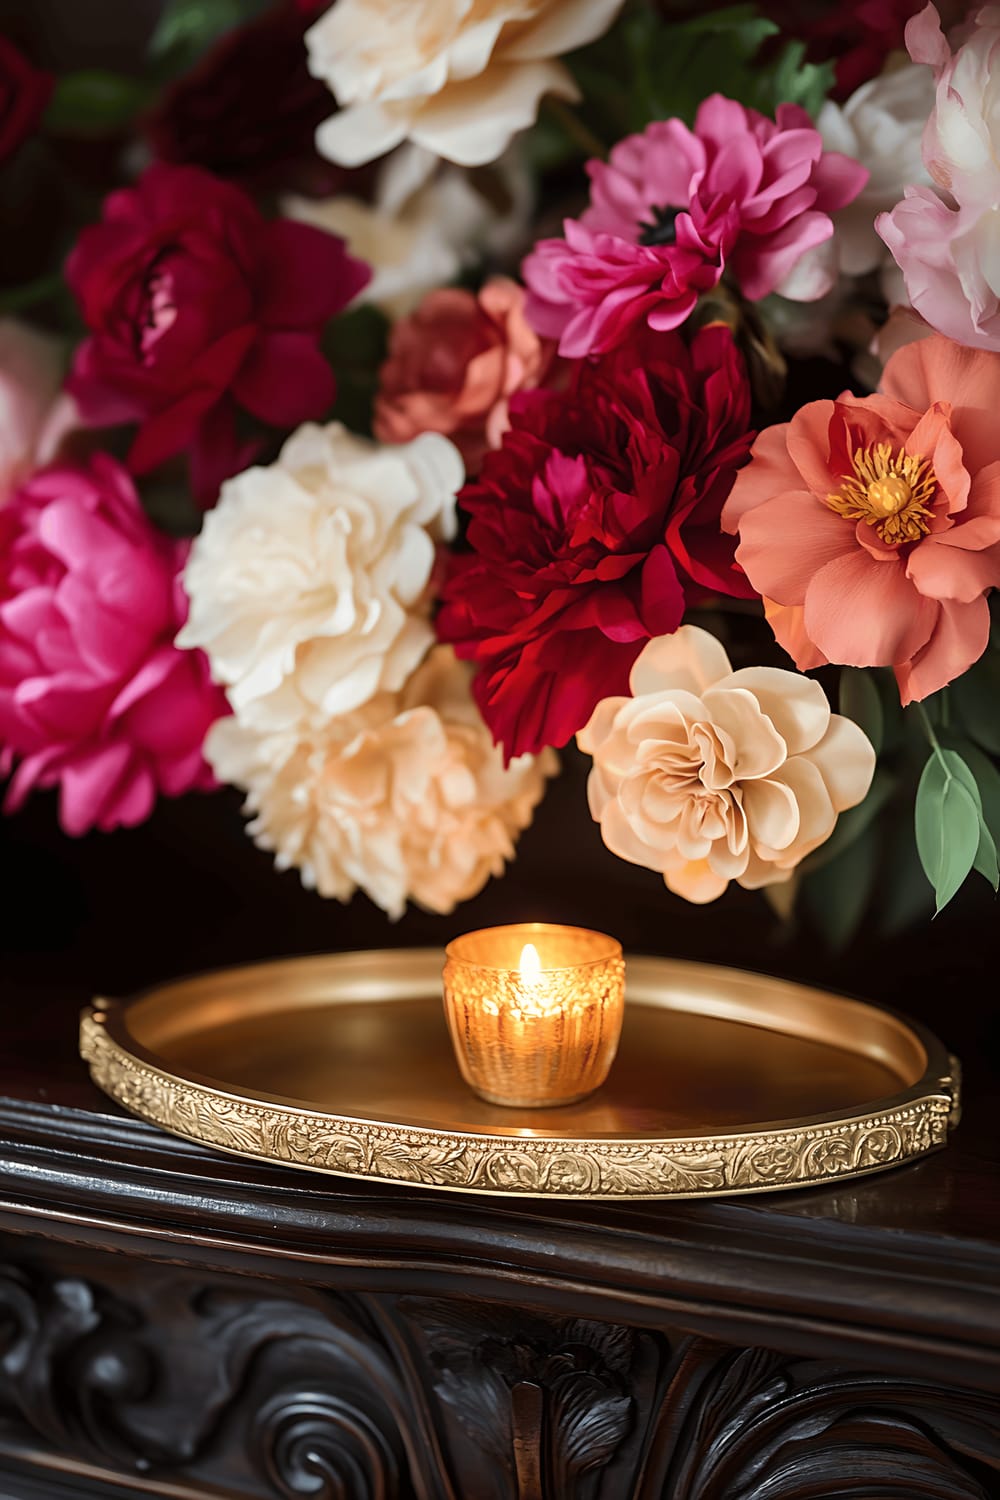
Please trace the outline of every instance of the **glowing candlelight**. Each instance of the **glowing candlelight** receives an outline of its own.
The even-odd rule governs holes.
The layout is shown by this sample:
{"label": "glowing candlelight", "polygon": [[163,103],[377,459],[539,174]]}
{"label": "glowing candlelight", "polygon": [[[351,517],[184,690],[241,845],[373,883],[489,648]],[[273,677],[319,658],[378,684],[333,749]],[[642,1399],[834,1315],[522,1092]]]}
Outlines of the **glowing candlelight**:
{"label": "glowing candlelight", "polygon": [[536,1107],[570,1103],[587,1095],[603,1083],[615,1055],[623,1018],[624,966],[619,943],[606,935],[583,929],[543,924],[523,924],[471,932],[449,944],[444,974],[446,1015],[462,1076],[483,1098],[498,1104]]}

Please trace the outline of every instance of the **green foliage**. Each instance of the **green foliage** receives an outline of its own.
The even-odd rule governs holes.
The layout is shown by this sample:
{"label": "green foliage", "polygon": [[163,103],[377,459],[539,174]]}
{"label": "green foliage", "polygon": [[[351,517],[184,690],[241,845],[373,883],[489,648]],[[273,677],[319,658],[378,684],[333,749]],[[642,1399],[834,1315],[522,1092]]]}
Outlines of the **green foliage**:
{"label": "green foliage", "polygon": [[151,58],[163,62],[171,73],[185,71],[222,35],[251,19],[265,9],[267,0],[167,0],[150,40],[148,49]]}
{"label": "green foliage", "polygon": [[331,324],[324,339],[324,351],[331,363],[337,378],[338,389],[333,415],[355,432],[370,435],[373,399],[377,389],[379,368],[385,357],[388,337],[388,323],[383,313],[373,306],[363,304],[344,313]]}
{"label": "green foliage", "polygon": [[1000,756],[1000,652],[992,645],[977,663],[950,687],[949,694],[957,716],[971,739],[985,750]]}
{"label": "green foliage", "polygon": [[[677,115],[691,124],[700,102],[716,91],[770,115],[781,102],[797,103],[815,116],[833,83],[832,66],[807,63],[802,42],[776,43],[780,28],[759,14],[753,4],[741,4],[667,24],[649,8],[627,15],[622,24],[629,84],[629,129],[641,130],[651,121]],[[588,88],[596,82],[587,76]],[[761,58],[764,43],[770,44]]]}
{"label": "green foliage", "polygon": [[129,128],[137,115],[151,102],[152,94],[147,84],[135,79],[108,72],[93,70],[66,75],[58,80],[46,111],[44,123],[48,130],[57,134],[98,137],[116,134]]}
{"label": "green foliage", "polygon": [[845,668],[841,671],[839,683],[839,706],[841,714],[853,720],[864,732],[872,744],[877,754],[881,752],[884,742],[885,720],[881,696],[876,680],[870,671],[857,668]]}
{"label": "green foliage", "polygon": [[917,848],[924,871],[934,890],[937,912],[941,911],[955,895],[973,868],[980,870],[996,890],[1000,883],[995,840],[983,814],[983,804],[976,778],[963,756],[953,749],[934,742],[918,786],[915,810],[915,832]]}
{"label": "green foliage", "polygon": [[803,884],[803,902],[813,924],[833,950],[843,949],[859,929],[872,893],[879,862],[879,836],[874,822],[870,820],[866,826],[818,869],[812,872]]}

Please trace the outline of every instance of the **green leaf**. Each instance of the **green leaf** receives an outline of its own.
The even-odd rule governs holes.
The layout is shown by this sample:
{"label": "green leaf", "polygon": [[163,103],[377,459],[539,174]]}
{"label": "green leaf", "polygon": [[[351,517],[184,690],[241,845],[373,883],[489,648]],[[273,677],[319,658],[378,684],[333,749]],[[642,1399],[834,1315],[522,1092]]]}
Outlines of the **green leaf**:
{"label": "green leaf", "polygon": [[829,839],[809,856],[804,863],[804,874],[816,871],[838,856],[872,824],[891,798],[896,786],[896,778],[882,767],[877,767],[867,795],[862,803],[840,815],[833,833]]}
{"label": "green leaf", "polygon": [[972,744],[961,745],[960,753],[973,774],[980,797],[983,818],[995,842],[1000,844],[1000,772],[988,756]]}
{"label": "green leaf", "polygon": [[908,930],[932,916],[934,904],[933,896],[918,855],[914,833],[913,813],[898,817],[889,832],[884,868],[890,873],[884,882],[877,905],[878,931],[883,937],[892,937]]}
{"label": "green leaf", "polygon": [[108,72],[94,70],[66,75],[58,80],[45,115],[45,127],[53,133],[84,136],[100,136],[117,133],[129,127],[135,117],[151,100],[152,95],[148,86],[139,80]]}
{"label": "green leaf", "polygon": [[865,669],[845,668],[841,671],[839,683],[839,706],[841,714],[851,719],[862,729],[879,755],[883,747],[885,722],[882,702],[878,687],[871,673]]}
{"label": "green leaf", "polygon": [[920,860],[935,893],[937,914],[941,911],[955,895],[972,869],[979,853],[983,824],[980,799],[974,776],[957,751],[937,748],[928,758],[918,786],[915,811],[915,835]]}
{"label": "green leaf", "polygon": [[975,870],[986,878],[995,892],[1000,890],[1000,867],[998,863],[996,845],[988,827],[980,820],[980,840],[974,863]]}
{"label": "green leaf", "polygon": [[803,903],[814,925],[823,935],[829,947],[835,951],[843,949],[857,932],[873,891],[878,864],[879,841],[875,825],[870,825],[855,840],[834,859],[805,878],[802,889]]}
{"label": "green leaf", "polygon": [[266,0],[167,0],[148,44],[149,56],[168,59],[173,68],[182,69],[189,67],[222,35],[251,19],[265,8]]}

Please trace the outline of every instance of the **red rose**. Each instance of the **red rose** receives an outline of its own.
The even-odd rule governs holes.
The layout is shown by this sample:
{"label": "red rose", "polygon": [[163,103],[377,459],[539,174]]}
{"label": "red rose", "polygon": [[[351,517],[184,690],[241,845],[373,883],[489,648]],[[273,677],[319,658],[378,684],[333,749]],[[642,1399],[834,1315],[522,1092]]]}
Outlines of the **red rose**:
{"label": "red rose", "polygon": [[195,168],[156,164],[146,171],[135,187],[113,193],[105,202],[103,223],[85,228],[67,263],[67,277],[92,336],[79,347],[68,385],[88,423],[99,426],[137,420],[141,425],[128,456],[131,469],[143,473],[185,448],[192,452],[196,492],[210,502],[217,483],[242,465],[233,425],[236,406],[274,427],[288,428],[325,413],[334,396],[334,376],[318,345],[322,328],[368,282],[369,268],[348,255],[340,238],[286,219],[267,223],[244,191]]}
{"label": "red rose", "polygon": [[751,596],[752,591],[733,561],[732,540],[722,533],[719,517],[737,470],[746,461],[754,434],[749,428],[750,394],[743,364],[727,329],[713,326],[698,333],[689,347],[677,333],[646,337],[592,363],[579,362],[567,391],[533,390],[511,398],[511,426],[499,450],[486,454],[478,481],[466,487],[459,500],[470,517],[468,536],[473,555],[455,558],[445,588],[438,635],[479,666],[473,687],[484,719],[509,756],[565,744],[586,722],[600,699],[627,691],[628,673],[646,639],[675,631],[687,605],[712,593]]}
{"label": "red rose", "polygon": [[347,174],[321,159],[314,145],[316,127],[332,113],[331,95],[325,85],[309,73],[303,34],[310,21],[309,14],[288,0],[282,0],[254,21],[227,32],[193,69],[171,84],[145,122],[146,136],[155,155],[163,160],[197,165],[259,189],[277,187],[322,195],[333,194]]}
{"label": "red rose", "polygon": [[33,131],[46,107],[54,84],[52,76],[35,69],[9,39],[0,35],[0,164],[12,156],[27,136]]}

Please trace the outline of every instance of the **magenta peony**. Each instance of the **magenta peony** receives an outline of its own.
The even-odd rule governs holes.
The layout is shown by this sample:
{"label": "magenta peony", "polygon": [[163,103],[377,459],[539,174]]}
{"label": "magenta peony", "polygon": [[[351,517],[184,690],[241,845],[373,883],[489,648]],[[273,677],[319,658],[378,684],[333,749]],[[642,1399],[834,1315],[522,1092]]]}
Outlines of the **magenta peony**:
{"label": "magenta peony", "polygon": [[[726,269],[745,296],[754,301],[778,289],[804,253],[833,235],[831,213],[852,201],[867,182],[867,171],[851,158],[827,150],[806,111],[789,103],[778,107],[776,122],[719,94],[700,105],[692,132],[679,118],[656,122],[615,146],[609,162],[590,161],[591,204],[578,221],[566,220],[564,239],[542,240],[524,262],[528,317],[542,335],[560,339],[559,353],[575,359],[620,345],[642,321],[659,331],[676,328],[689,316],[700,294],[715,285]],[[811,285],[808,301],[828,290],[828,285]]]}
{"label": "magenta peony", "polygon": [[575,365],[568,390],[521,392],[510,400],[511,426],[500,449],[486,453],[479,481],[466,487],[459,501],[468,514],[472,556],[455,557],[438,623],[439,635],[479,667],[473,689],[483,717],[509,757],[564,744],[586,723],[599,699],[626,691],[631,666],[647,639],[675,631],[687,604],[711,594],[748,595],[752,592],[733,562],[733,544],[720,530],[720,514],[736,472],[750,452],[749,391],[742,363],[727,328],[713,327],[698,334],[689,348],[678,333],[646,338],[598,362]]}
{"label": "magenta peony", "polygon": [[55,467],[36,474],[0,512],[0,742],[5,770],[19,762],[7,795],[6,810],[16,810],[33,787],[60,786],[60,821],[68,834],[137,824],[150,814],[156,797],[213,787],[214,781],[201,750],[209,726],[227,710],[224,697],[211,683],[202,653],[179,650],[173,642],[188,607],[178,579],[187,546],[160,535],[145,517],[128,474],[107,455],[95,455],[85,467]]}
{"label": "magenta peony", "polygon": [[141,425],[128,458],[131,469],[142,474],[183,449],[192,450],[196,491],[211,503],[222,480],[246,465],[233,428],[237,408],[282,429],[325,413],[336,391],[333,374],[318,345],[323,327],[368,282],[368,268],[348,255],[340,238],[289,220],[265,221],[245,192],[198,169],[160,163],[148,168],[136,186],[109,195],[101,224],[85,228],[67,263],[67,277],[92,335],[78,349],[69,385],[85,421],[96,426],[138,421]]}

